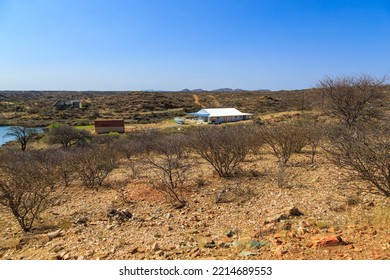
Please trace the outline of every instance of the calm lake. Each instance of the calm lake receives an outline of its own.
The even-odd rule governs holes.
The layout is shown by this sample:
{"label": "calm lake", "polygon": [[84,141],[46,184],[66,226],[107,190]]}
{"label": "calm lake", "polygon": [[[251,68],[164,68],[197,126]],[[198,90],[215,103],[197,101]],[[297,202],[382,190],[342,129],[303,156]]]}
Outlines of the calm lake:
{"label": "calm lake", "polygon": [[[7,134],[8,130],[11,127],[7,126],[0,126],[0,146],[1,146],[7,142],[15,140],[15,138],[14,137],[4,136]],[[38,133],[43,131],[42,128],[37,128]]]}
{"label": "calm lake", "polygon": [[4,143],[14,140],[14,137],[5,137],[5,135],[8,131],[9,126],[0,126],[0,145],[1,147]]}

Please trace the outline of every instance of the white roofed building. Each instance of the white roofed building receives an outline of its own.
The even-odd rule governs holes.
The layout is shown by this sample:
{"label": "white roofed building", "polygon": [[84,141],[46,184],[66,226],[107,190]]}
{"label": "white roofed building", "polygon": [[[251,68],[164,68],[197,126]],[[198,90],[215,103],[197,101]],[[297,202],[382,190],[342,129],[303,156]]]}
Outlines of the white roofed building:
{"label": "white roofed building", "polygon": [[234,122],[238,121],[251,119],[253,115],[248,113],[243,113],[238,110],[234,108],[212,108],[208,109],[203,109],[197,112],[191,113],[189,113],[190,115],[198,117],[198,121],[206,122],[208,123],[215,124],[227,122]]}

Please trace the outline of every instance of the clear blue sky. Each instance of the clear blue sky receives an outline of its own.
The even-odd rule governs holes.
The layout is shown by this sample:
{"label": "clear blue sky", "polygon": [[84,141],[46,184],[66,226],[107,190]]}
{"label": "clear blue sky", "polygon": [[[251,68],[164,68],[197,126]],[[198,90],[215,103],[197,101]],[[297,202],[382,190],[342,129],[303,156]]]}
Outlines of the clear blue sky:
{"label": "clear blue sky", "polygon": [[145,89],[174,90],[200,88],[209,90],[224,87],[251,89],[267,88],[272,90],[310,88],[325,76],[365,74],[380,76],[390,73],[390,1],[364,0],[319,0],[256,0],[153,0],[0,0],[0,90],[141,90]]}

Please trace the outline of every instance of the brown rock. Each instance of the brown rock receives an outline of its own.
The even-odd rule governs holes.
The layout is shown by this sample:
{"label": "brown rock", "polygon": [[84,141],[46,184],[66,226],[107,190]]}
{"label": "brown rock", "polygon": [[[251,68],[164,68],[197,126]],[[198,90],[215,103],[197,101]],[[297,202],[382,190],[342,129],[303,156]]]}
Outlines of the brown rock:
{"label": "brown rock", "polygon": [[311,248],[313,246],[313,242],[307,242],[306,245],[307,248]]}
{"label": "brown rock", "polygon": [[253,237],[256,238],[258,238],[266,236],[270,234],[274,234],[276,231],[276,222],[266,223]]}
{"label": "brown rock", "polygon": [[49,239],[50,240],[55,239],[53,238],[59,237],[63,235],[63,231],[64,230],[60,229],[59,230],[47,233],[47,235]]}
{"label": "brown rock", "polygon": [[224,243],[229,243],[233,242],[233,239],[228,237],[225,237],[221,239],[221,242]]}
{"label": "brown rock", "polygon": [[57,253],[62,250],[64,249],[64,247],[60,245],[57,245],[53,247],[53,251],[56,253]]}
{"label": "brown rock", "polygon": [[276,256],[281,257],[282,255],[287,253],[287,250],[284,250],[283,245],[279,245],[275,250],[274,253]]}
{"label": "brown rock", "polygon": [[195,258],[200,256],[200,251],[197,251],[191,254],[191,258]]}
{"label": "brown rock", "polygon": [[139,247],[137,249],[138,254],[139,253],[144,253],[145,252],[145,248]]}
{"label": "brown rock", "polygon": [[327,229],[327,232],[330,233],[335,233],[336,231],[334,227],[331,227]]}
{"label": "brown rock", "polygon": [[279,238],[283,238],[287,237],[288,231],[284,230],[282,230],[274,234],[274,238],[279,239]]}
{"label": "brown rock", "polygon": [[314,228],[310,231],[314,234],[318,234],[319,232],[319,230],[315,228]]}
{"label": "brown rock", "polygon": [[342,237],[332,234],[326,234],[324,235],[320,235],[312,236],[311,239],[314,245],[317,246],[323,247],[328,246],[333,246],[342,245],[346,243],[340,238]]}
{"label": "brown rock", "polygon": [[296,207],[294,206],[286,210],[286,215],[289,216],[300,216],[305,215]]}
{"label": "brown rock", "polygon": [[161,250],[161,249],[158,243],[157,242],[153,244],[151,249],[154,251],[158,251]]}

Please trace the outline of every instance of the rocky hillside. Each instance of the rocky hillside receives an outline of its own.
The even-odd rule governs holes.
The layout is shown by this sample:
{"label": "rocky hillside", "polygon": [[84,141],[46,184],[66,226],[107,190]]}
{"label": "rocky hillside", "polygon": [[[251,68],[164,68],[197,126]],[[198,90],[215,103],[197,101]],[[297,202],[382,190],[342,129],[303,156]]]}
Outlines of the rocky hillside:
{"label": "rocky hillside", "polygon": [[191,175],[191,180],[184,195],[188,203],[183,209],[173,209],[160,193],[149,187],[145,175],[148,171],[140,168],[136,178],[132,179],[121,192],[115,188],[115,183],[128,173],[126,167],[117,170],[109,179],[111,185],[95,190],[87,189],[76,183],[64,191],[63,195],[43,217],[32,234],[23,234],[12,217],[4,208],[0,208],[0,259],[7,259],[156,259],[390,259],[390,203],[388,199],[371,191],[366,183],[358,181],[345,181],[344,171],[334,167],[322,154],[315,165],[311,165],[304,153],[294,156],[288,169],[288,186],[281,188],[277,187],[275,158],[266,152],[249,158],[239,176],[234,179],[223,179],[216,176],[205,162],[199,161],[199,167]]}

